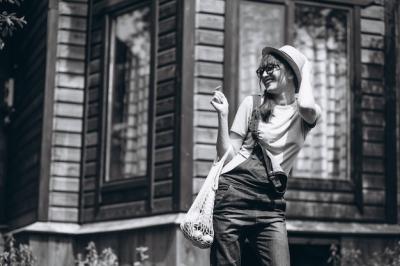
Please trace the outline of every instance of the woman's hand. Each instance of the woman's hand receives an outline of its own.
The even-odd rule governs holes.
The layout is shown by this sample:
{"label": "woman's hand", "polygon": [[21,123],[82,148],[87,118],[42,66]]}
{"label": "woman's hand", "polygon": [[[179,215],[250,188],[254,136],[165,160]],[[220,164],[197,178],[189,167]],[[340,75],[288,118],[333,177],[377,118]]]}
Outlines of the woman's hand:
{"label": "woman's hand", "polygon": [[220,116],[226,116],[227,118],[229,111],[229,105],[227,100],[224,94],[221,92],[215,89],[214,94],[210,102]]}

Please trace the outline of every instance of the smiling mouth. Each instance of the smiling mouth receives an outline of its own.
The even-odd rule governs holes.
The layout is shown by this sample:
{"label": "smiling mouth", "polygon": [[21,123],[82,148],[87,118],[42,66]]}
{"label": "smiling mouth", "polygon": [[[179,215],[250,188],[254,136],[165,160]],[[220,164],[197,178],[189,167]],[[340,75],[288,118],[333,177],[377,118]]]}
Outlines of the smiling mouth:
{"label": "smiling mouth", "polygon": [[270,78],[265,78],[262,80],[265,85],[269,85],[273,80]]}

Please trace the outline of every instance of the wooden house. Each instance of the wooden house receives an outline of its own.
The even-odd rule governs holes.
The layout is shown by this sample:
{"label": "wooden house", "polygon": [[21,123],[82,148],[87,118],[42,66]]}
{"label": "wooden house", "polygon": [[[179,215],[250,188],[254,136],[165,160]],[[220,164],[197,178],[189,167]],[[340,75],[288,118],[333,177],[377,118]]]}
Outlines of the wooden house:
{"label": "wooden house", "polygon": [[121,265],[132,265],[137,259],[136,248],[148,246],[151,265],[208,265],[208,251],[195,248],[185,239],[179,229],[179,222],[198,191],[216,153],[217,117],[209,102],[214,88],[221,84],[230,102],[231,118],[243,97],[260,89],[255,72],[262,47],[293,44],[306,54],[313,66],[314,95],[323,109],[323,121],[311,134],[293,169],[287,194],[287,226],[293,265],[326,265],[330,244],[336,244],[342,252],[354,248],[360,249],[365,258],[400,239],[399,162],[400,122],[400,3],[394,0],[88,0],[40,0],[24,2],[23,8],[28,24],[1,54],[0,86],[5,105],[15,110],[1,113],[0,150],[0,234],[10,232],[31,246],[41,266],[74,265],[74,256],[93,240],[100,249],[110,247],[117,253]]}

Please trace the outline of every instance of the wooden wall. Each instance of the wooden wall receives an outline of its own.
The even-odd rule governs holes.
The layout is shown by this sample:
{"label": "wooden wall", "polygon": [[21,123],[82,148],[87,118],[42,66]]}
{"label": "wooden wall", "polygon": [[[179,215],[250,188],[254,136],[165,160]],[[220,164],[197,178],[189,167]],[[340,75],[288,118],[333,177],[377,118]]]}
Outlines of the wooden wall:
{"label": "wooden wall", "polygon": [[84,101],[85,75],[85,55],[88,1],[59,1],[57,6],[58,12],[58,16],[56,20],[57,36],[55,46],[56,51],[55,70],[55,83],[53,105],[53,118],[51,148],[51,167],[48,196],[48,220],[53,221],[74,222],[78,222],[80,172]]}
{"label": "wooden wall", "polygon": [[[351,185],[340,184],[336,185],[323,181],[308,182],[308,185],[289,187],[286,197],[288,204],[287,217],[293,219],[305,219],[355,221],[382,221],[386,219],[385,207],[386,203],[385,170],[385,96],[383,75],[384,63],[384,34],[385,30],[384,17],[384,1],[375,1],[373,5],[361,9],[361,18],[358,22],[361,28],[361,67],[361,113],[362,147],[359,152],[362,152],[362,177],[363,213],[356,205],[355,193]],[[222,83],[223,75],[223,68],[224,26],[230,22],[224,21],[225,9],[225,2],[218,0],[198,0],[196,9],[195,84],[194,89],[195,93],[194,136],[194,192],[197,192],[208,171],[215,154],[215,146],[217,130],[217,117],[210,104],[211,93],[213,88]]]}
{"label": "wooden wall", "polygon": [[177,51],[178,38],[177,27],[178,19],[177,15],[178,9],[177,1],[160,0],[155,2],[157,20],[155,25],[157,34],[155,40],[156,49],[155,54],[155,99],[154,121],[155,127],[154,160],[153,169],[154,173],[153,188],[149,188],[149,183],[126,190],[115,191],[116,195],[129,194],[136,195],[128,201],[118,200],[120,202],[104,204],[100,203],[102,189],[99,185],[104,177],[104,148],[101,144],[105,141],[104,129],[105,125],[103,104],[106,87],[106,73],[107,69],[104,62],[106,54],[104,28],[105,10],[110,1],[104,0],[93,1],[93,13],[90,31],[90,60],[88,69],[87,106],[85,129],[84,133],[85,137],[84,173],[83,188],[83,221],[104,220],[113,219],[143,215],[150,212],[157,213],[172,211],[173,205],[173,184],[174,168],[178,162],[173,160],[173,154],[180,146],[174,145],[177,140],[176,135],[179,126],[176,119],[176,99],[178,91],[177,86],[177,61],[179,51]]}
{"label": "wooden wall", "polygon": [[14,104],[15,112],[8,130],[9,137],[8,142],[8,156],[6,192],[6,214],[9,226],[25,225],[34,221],[37,217],[39,186],[39,180],[41,163],[40,159],[41,155],[42,132],[44,103],[44,92],[45,84],[47,37],[46,39],[48,12],[48,1],[40,1],[32,2],[28,1],[23,5],[28,23],[19,36],[18,43],[15,47],[15,61],[17,68],[15,71],[15,93]]}
{"label": "wooden wall", "polygon": [[194,192],[198,191],[204,177],[208,173],[211,162],[216,157],[216,151],[215,146],[217,134],[217,115],[213,108],[209,102],[213,93],[213,89],[219,85],[223,85],[224,41],[224,27],[225,1],[217,0],[196,0],[195,56],[194,101],[194,167],[193,171],[194,177],[194,181],[193,186]]}

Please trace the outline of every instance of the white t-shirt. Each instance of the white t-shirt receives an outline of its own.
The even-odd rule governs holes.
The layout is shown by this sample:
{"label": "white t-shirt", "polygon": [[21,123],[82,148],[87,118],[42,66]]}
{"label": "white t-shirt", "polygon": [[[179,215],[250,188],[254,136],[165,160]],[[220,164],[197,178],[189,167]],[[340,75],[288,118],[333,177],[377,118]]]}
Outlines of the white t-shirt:
{"label": "white t-shirt", "polygon": [[[265,148],[271,159],[274,170],[282,170],[288,175],[300,150],[304,144],[305,139],[309,131],[320,119],[321,110],[317,105],[317,119],[314,125],[310,125],[299,115],[297,100],[289,105],[276,105],[273,110],[270,118],[268,122],[260,121],[258,130],[261,146]],[[239,152],[233,159],[224,166],[222,173],[228,172],[247,159],[251,153],[254,145],[254,141],[248,128],[249,123],[253,107],[253,96],[247,96],[243,101],[239,107],[232,125],[231,130],[241,136],[244,140]]]}

